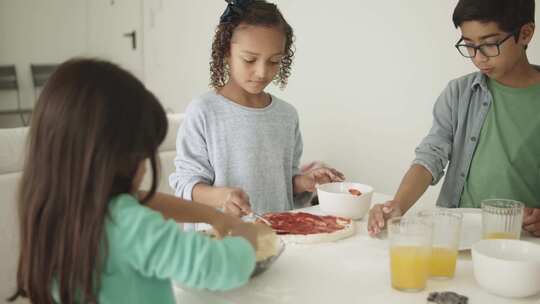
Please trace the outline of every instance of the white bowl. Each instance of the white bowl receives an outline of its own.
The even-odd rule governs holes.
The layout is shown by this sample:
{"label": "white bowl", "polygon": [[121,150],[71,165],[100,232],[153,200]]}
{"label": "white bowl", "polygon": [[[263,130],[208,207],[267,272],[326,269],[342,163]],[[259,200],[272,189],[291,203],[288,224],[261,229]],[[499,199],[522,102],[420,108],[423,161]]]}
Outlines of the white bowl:
{"label": "white bowl", "polygon": [[[371,205],[371,201],[373,193],[373,187],[364,184],[348,182],[337,182],[318,185],[317,189],[318,198],[321,210],[327,214],[355,219],[361,219],[368,211]],[[358,190],[363,194],[356,196],[349,192],[349,189],[354,189]]]}
{"label": "white bowl", "polygon": [[497,295],[505,297],[526,297],[531,296],[540,292],[540,245],[525,241],[518,240],[496,239],[486,239],[475,243],[472,247],[472,258],[475,278],[479,285],[490,292]]}

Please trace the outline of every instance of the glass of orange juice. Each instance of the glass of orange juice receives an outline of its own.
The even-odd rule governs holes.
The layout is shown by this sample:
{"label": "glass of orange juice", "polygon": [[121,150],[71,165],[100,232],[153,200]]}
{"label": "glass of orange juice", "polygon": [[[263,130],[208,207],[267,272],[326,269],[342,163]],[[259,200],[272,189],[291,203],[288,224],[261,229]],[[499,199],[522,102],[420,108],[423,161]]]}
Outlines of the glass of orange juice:
{"label": "glass of orange juice", "polygon": [[390,263],[391,281],[392,287],[398,290],[413,292],[423,290],[426,286],[426,282],[429,275],[429,268],[431,249],[432,225],[427,221],[418,217],[397,217],[389,220],[388,225],[388,229],[390,244]]}
{"label": "glass of orange juice", "polygon": [[454,212],[450,209],[443,208],[439,208],[434,210],[419,211],[418,216],[431,222],[433,226],[432,245],[430,260],[430,277],[445,279],[454,277],[455,272],[463,218],[463,214]]}
{"label": "glass of orange juice", "polygon": [[521,235],[524,208],[524,204],[518,201],[503,199],[489,199],[481,202],[482,212],[482,235],[484,239],[519,239]]}

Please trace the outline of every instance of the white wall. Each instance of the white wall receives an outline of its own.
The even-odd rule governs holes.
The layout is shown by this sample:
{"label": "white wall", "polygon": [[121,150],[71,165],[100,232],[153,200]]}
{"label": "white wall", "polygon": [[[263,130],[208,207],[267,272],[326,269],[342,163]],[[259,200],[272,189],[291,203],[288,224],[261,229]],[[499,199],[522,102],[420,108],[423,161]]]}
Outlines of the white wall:
{"label": "white wall", "polygon": [[[22,102],[22,108],[32,108],[35,98],[34,90],[31,81],[30,64],[61,62],[75,54],[79,54],[87,47],[84,35],[86,15],[85,0],[55,0],[41,1],[19,0],[0,0],[0,65],[7,64],[16,64]],[[16,109],[16,95],[6,91],[0,91],[0,109]],[[18,117],[0,116],[1,122],[8,120],[14,120],[18,123]]]}
{"label": "white wall", "polygon": [[144,0],[144,28],[145,80],[146,84],[158,97],[166,108],[175,112],[182,112],[191,98],[208,89],[210,48],[215,26],[225,2],[217,0],[199,0],[195,1],[187,0]]}
{"label": "white wall", "polygon": [[[393,193],[413,157],[413,150],[431,126],[431,109],[436,98],[449,80],[474,70],[473,66],[452,47],[460,33],[452,27],[451,16],[456,0],[444,1],[423,0],[407,1],[371,1],[275,0],[295,31],[297,52],[289,85],[283,92],[271,86],[270,91],[292,103],[299,110],[305,145],[305,160],[320,159],[344,171],[349,179],[372,184],[380,192]],[[183,111],[192,97],[208,90],[210,47],[215,27],[226,3],[220,0],[143,0],[144,71],[146,84],[155,92],[166,108],[178,112]],[[19,68],[25,106],[33,101],[33,96],[28,67],[30,62],[60,62],[74,55],[89,53],[85,32],[88,15],[86,4],[88,0],[0,0],[0,64],[15,62]],[[532,62],[540,63],[540,38],[536,37],[528,50]],[[426,201],[433,202],[437,191],[435,187],[426,197]]]}
{"label": "white wall", "polygon": [[[0,0],[0,65],[16,64],[23,108],[32,108],[39,91],[35,92],[31,81],[30,64],[49,63],[56,64],[77,56],[97,57],[114,61],[143,79],[143,60],[141,39],[142,25],[142,0]],[[16,110],[16,94],[8,91],[0,91],[0,110]],[[17,115],[0,115],[0,128],[20,125],[20,121]],[[132,51],[130,40],[122,34],[137,30],[139,47]]]}
{"label": "white wall", "polygon": [[[378,192],[394,193],[413,156],[414,148],[425,135],[431,125],[431,112],[434,101],[450,79],[474,71],[473,66],[458,54],[453,46],[460,34],[452,25],[451,16],[457,0],[445,1],[422,0],[408,1],[370,1],[274,0],[295,30],[297,52],[289,85],[283,92],[273,87],[268,89],[293,104],[299,110],[305,145],[304,160],[320,159],[342,170],[349,179],[374,185]],[[148,85],[156,91],[166,106],[181,112],[191,98],[208,89],[210,47],[214,28],[225,5],[224,1],[208,0],[189,1],[149,0],[153,18],[153,26],[145,25],[146,72]],[[540,40],[538,32],[529,50],[530,61],[540,63]],[[438,187],[432,187],[421,202],[433,203],[438,193]]]}

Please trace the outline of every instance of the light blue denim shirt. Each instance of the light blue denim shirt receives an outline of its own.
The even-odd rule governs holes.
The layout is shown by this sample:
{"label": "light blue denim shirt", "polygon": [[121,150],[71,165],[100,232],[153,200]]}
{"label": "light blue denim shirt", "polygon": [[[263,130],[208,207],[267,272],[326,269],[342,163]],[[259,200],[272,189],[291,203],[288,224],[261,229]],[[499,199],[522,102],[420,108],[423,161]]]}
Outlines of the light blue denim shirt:
{"label": "light blue denim shirt", "polygon": [[[433,109],[433,124],[428,134],[415,150],[416,157],[412,163],[424,166],[433,176],[432,185],[437,184],[446,172],[446,176],[437,201],[437,206],[452,208],[458,207],[481,130],[492,102],[492,96],[487,85],[487,77],[478,71],[451,81],[438,98]],[[540,67],[536,67],[540,72]]]}

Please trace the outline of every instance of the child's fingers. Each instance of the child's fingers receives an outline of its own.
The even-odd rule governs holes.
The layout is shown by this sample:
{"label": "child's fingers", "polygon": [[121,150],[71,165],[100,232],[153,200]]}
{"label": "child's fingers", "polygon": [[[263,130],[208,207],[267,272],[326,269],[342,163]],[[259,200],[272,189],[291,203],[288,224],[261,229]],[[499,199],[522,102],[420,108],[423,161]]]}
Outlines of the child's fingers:
{"label": "child's fingers", "polygon": [[306,179],[305,188],[306,191],[309,192],[314,192],[316,189],[316,184],[317,182],[313,179],[309,178],[311,179]]}
{"label": "child's fingers", "polygon": [[240,197],[241,199],[249,205],[249,196],[246,192],[242,191],[241,190]]}
{"label": "child's fingers", "polygon": [[243,216],[252,213],[251,206],[249,199],[249,196],[243,191],[241,190],[236,192],[232,197],[231,195],[230,201],[236,205],[236,206],[240,211],[240,216]]}
{"label": "child's fingers", "polygon": [[330,169],[330,170],[332,173],[334,177],[334,180],[337,181],[341,181],[345,180],[345,178],[344,174],[337,170],[333,168]]}
{"label": "child's fingers", "polygon": [[257,248],[257,231],[254,225],[250,223],[243,223],[236,226],[232,229],[230,234],[233,236],[239,236],[243,237],[250,242],[254,249],[256,250]]}
{"label": "child's fingers", "polygon": [[224,204],[224,211],[228,214],[238,217],[239,217],[243,216],[243,212],[237,204],[231,201],[229,201]]}
{"label": "child's fingers", "polygon": [[251,211],[251,203],[250,205],[249,200],[241,199],[237,199],[233,202],[242,210],[249,211]]}
{"label": "child's fingers", "polygon": [[384,226],[384,218],[381,205],[377,203],[370,211],[370,213],[368,221],[368,230],[372,236],[378,234]]}
{"label": "child's fingers", "polygon": [[540,222],[540,209],[536,208],[529,208],[533,210],[529,210],[525,212],[524,211],[523,224],[524,226],[532,224],[538,222]]}
{"label": "child's fingers", "polygon": [[535,235],[540,234],[540,222],[536,222],[538,223],[531,224],[523,227],[523,229]]}
{"label": "child's fingers", "polygon": [[301,189],[301,191],[313,192],[315,191],[315,187],[318,182],[318,176],[315,173],[311,174],[302,175],[299,180],[299,184],[298,184]]}
{"label": "child's fingers", "polygon": [[217,220],[212,224],[213,228],[213,229],[218,237],[218,238],[222,238],[228,235],[231,229],[243,221],[240,218],[227,213],[220,213],[220,218]]}
{"label": "child's fingers", "polygon": [[377,212],[375,215],[375,220],[376,218],[378,228],[383,229],[385,225],[385,221],[384,214],[381,212]]}
{"label": "child's fingers", "polygon": [[380,229],[376,223],[372,222],[371,225],[368,226],[368,231],[369,235],[373,237],[380,233]]}
{"label": "child's fingers", "polygon": [[373,236],[378,233],[378,225],[377,225],[373,215],[370,214],[370,216],[368,222],[368,233],[372,236]]}
{"label": "child's fingers", "polygon": [[326,168],[321,168],[316,171],[314,175],[317,184],[323,184],[331,182],[338,178],[337,177],[337,176],[333,174],[333,173],[330,169]]}
{"label": "child's fingers", "polygon": [[528,210],[524,212],[525,216],[524,216],[522,225],[525,230],[535,235],[540,232],[540,209],[536,208],[525,208],[530,210]]}
{"label": "child's fingers", "polygon": [[326,171],[327,176],[329,177],[329,181],[337,181],[341,180],[340,174],[341,173],[336,170],[331,168],[327,168]]}
{"label": "child's fingers", "polygon": [[219,239],[217,240],[224,238],[224,236],[225,236],[223,232],[218,229],[214,228],[212,230],[212,234],[215,235],[216,239]]}
{"label": "child's fingers", "polygon": [[320,179],[319,183],[323,183],[334,182],[344,181],[345,178],[344,174],[335,169],[331,168],[320,168]]}
{"label": "child's fingers", "polygon": [[221,239],[227,236],[231,230],[232,229],[224,226],[213,226],[213,228],[212,230],[217,239]]}

